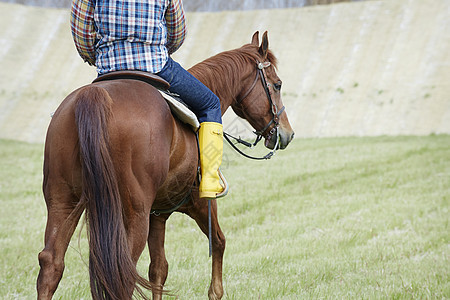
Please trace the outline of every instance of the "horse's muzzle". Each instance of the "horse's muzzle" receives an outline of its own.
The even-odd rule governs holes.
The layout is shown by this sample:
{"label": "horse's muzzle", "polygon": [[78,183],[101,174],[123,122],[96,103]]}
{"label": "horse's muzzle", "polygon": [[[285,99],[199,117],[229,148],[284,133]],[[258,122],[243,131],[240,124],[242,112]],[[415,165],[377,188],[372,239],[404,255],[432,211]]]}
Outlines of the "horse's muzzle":
{"label": "horse's muzzle", "polygon": [[[273,134],[269,134],[265,139],[265,146],[270,149],[273,150],[276,146],[277,148],[278,149],[285,149],[292,140],[293,140],[294,136],[294,131],[290,130],[290,131],[283,130],[282,128],[277,128],[275,133]],[[278,142],[277,144],[277,140],[278,138]]]}

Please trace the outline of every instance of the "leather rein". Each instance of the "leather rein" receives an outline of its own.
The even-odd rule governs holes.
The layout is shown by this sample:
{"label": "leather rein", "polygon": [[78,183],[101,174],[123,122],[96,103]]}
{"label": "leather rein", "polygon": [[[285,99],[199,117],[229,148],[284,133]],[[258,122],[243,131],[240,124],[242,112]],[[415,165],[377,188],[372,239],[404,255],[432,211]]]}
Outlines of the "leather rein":
{"label": "leather rein", "polygon": [[[280,110],[277,106],[272,99],[272,95],[269,89],[270,84],[267,82],[267,78],[265,68],[269,67],[272,64],[270,62],[266,62],[262,63],[256,60],[257,65],[257,69],[256,76],[253,83],[248,90],[240,100],[236,100],[236,104],[241,104],[247,97],[255,87],[260,78],[264,89],[271,108],[272,115],[272,119],[266,125],[263,129],[258,131],[254,131],[256,138],[254,142],[250,143],[241,139],[242,138],[237,138],[225,132],[224,133],[224,137],[232,147],[234,149],[240,154],[247,158],[257,160],[266,160],[271,158],[275,153],[277,149],[279,141],[279,134],[278,130],[279,124],[279,118],[282,113],[285,109],[284,105]],[[269,129],[272,124],[276,124],[269,132],[267,136],[267,141],[269,141],[274,134],[277,134],[276,145],[275,144],[274,149],[267,154],[262,157],[256,157],[248,155],[235,146],[235,144],[229,139],[231,138],[235,140],[237,144],[242,144],[248,148],[252,148],[258,144],[264,136],[264,132]]]}

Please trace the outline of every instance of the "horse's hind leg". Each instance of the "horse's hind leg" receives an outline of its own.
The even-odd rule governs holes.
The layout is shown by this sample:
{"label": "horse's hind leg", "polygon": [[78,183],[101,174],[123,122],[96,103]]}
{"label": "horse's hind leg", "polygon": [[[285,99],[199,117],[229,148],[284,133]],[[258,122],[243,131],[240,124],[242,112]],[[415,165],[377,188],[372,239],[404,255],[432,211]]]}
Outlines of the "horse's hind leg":
{"label": "horse's hind leg", "polygon": [[[164,247],[165,237],[165,228],[167,219],[169,215],[157,216],[151,214],[150,223],[150,230],[148,238],[148,244],[150,255],[151,260],[149,270],[149,280],[157,287],[162,289],[166,280],[168,273],[168,263],[166,259]],[[153,300],[160,300],[162,297],[162,291],[153,290]]]}
{"label": "horse's hind leg", "polygon": [[48,211],[48,215],[45,236],[45,248],[39,254],[40,271],[37,281],[37,285],[38,299],[51,299],[61,279],[64,268],[64,257],[71,238],[84,208],[82,205],[76,205],[80,199],[75,198],[67,186],[65,186],[64,191],[50,195],[46,195],[46,202]]}
{"label": "horse's hind leg", "polygon": [[[225,248],[225,237],[220,228],[218,221],[217,208],[217,204],[216,200],[211,200],[211,219],[212,241],[212,276],[211,283],[208,294],[210,300],[215,299],[221,299],[223,295],[222,274],[223,256]],[[192,202],[195,204],[188,209],[188,215],[195,220],[204,234],[208,236],[209,235],[208,222],[208,205],[206,200],[202,199]]]}

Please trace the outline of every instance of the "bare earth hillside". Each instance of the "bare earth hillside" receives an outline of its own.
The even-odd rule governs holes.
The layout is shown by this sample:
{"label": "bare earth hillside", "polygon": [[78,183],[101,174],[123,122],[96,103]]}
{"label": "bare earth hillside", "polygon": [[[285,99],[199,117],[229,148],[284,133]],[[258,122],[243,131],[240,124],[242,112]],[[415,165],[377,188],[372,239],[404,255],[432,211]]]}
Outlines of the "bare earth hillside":
{"label": "bare earth hillside", "polygon": [[[250,10],[259,9],[276,8],[301,7],[311,5],[320,5],[340,2],[361,1],[368,1],[366,0],[229,0],[225,1],[209,0],[183,0],[183,6],[186,11],[210,11],[233,10]],[[70,8],[72,0],[0,0],[2,2],[28,5],[44,7],[65,8]]]}
{"label": "bare earth hillside", "polygon": [[[304,137],[417,134],[450,133],[450,2],[446,0],[379,0],[290,9],[188,14],[188,39],[174,58],[187,67],[221,51],[238,47],[247,42],[255,30],[269,30],[270,45],[279,59],[279,74],[283,81],[283,100],[297,136]],[[96,76],[95,70],[82,62],[73,45],[68,22],[69,10],[36,8],[0,2],[0,137],[43,143],[51,114],[70,91],[91,81]],[[226,114],[225,123],[244,128],[232,113]]]}

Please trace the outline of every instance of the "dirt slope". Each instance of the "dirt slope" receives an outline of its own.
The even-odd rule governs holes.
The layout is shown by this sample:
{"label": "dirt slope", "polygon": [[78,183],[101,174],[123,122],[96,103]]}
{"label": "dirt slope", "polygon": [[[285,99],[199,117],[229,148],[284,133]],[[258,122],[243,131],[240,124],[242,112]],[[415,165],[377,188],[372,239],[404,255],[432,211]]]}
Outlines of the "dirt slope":
{"label": "dirt slope", "polygon": [[[450,2],[446,0],[384,0],[290,9],[212,13],[188,13],[189,36],[185,44],[174,57],[186,67],[221,51],[238,47],[248,42],[254,30],[268,30],[271,47],[279,59],[279,74],[283,81],[283,100],[297,136],[312,137],[358,135],[380,135],[450,133]],[[0,137],[37,142],[43,142],[51,113],[71,90],[88,83],[95,77],[95,70],[82,62],[75,51],[70,34],[67,10],[47,9],[0,3]],[[224,124],[238,124],[238,132],[243,128],[233,115],[227,113]]]}

